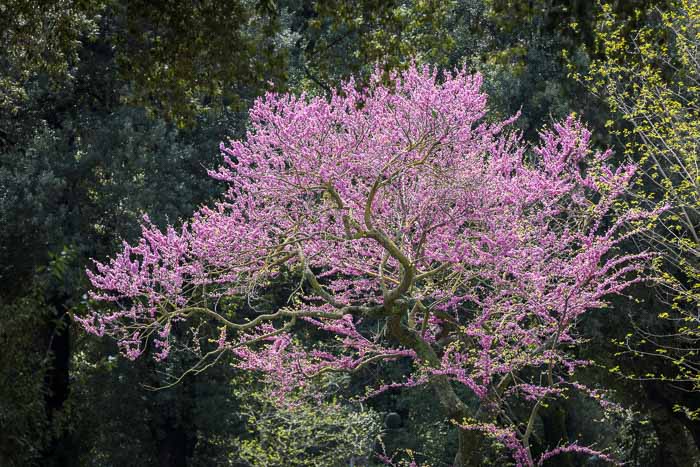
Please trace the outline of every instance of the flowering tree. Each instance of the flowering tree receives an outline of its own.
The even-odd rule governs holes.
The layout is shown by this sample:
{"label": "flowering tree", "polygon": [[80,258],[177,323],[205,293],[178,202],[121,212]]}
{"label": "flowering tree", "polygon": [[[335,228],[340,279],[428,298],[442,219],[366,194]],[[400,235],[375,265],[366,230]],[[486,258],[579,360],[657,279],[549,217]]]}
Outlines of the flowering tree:
{"label": "flowering tree", "polygon": [[[605,306],[604,298],[639,280],[648,255],[620,255],[616,245],[632,233],[628,225],[651,214],[629,210],[611,224],[605,220],[634,174],[631,165],[612,170],[605,162],[610,152],[593,154],[589,148],[590,133],[572,117],[542,133],[542,143],[531,150],[509,126],[516,118],[494,123],[485,122],[486,97],[480,90],[481,78],[460,70],[440,81],[434,71],[413,67],[384,81],[377,70],[367,89],[357,91],[352,80],[329,100],[268,94],[250,112],[251,128],[246,139],[221,146],[225,164],[209,175],[230,185],[222,201],[200,210],[181,230],[160,231],[145,221],[142,240],[88,274],[95,289],[91,297],[108,305],[79,320],[90,333],[115,336],[127,357],[136,359],[147,345],[153,345],[156,360],[168,358],[174,323],[197,319],[220,327],[218,344],[204,359],[230,352],[241,368],[262,371],[282,396],[327,371],[353,371],[384,360],[411,359],[413,370],[408,379],[379,387],[430,385],[440,406],[459,429],[460,446],[454,465],[479,464],[479,444],[484,435],[500,440],[520,465],[533,465],[561,452],[595,452],[580,445],[558,446],[534,460],[529,444],[541,404],[563,392],[574,369],[586,363],[569,355],[579,340],[573,329],[585,310]],[[244,299],[249,309],[256,310],[264,290],[282,273],[297,273],[299,284],[282,308],[243,319],[234,299]],[[337,337],[334,345],[323,347],[293,338],[306,325]],[[476,412],[458,395],[457,385],[464,385],[480,404]],[[524,417],[509,401],[530,405]]]}

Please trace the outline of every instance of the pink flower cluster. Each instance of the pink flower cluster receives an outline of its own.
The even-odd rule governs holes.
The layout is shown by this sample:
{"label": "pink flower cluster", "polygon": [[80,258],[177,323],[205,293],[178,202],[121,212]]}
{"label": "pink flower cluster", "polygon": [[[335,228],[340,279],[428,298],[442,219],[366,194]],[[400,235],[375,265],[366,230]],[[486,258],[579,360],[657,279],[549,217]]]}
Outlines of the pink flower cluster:
{"label": "pink flower cluster", "polygon": [[[145,219],[142,239],[88,273],[94,287],[91,298],[105,304],[79,320],[88,332],[116,337],[128,358],[134,358],[154,340],[160,360],[169,354],[172,324],[196,317],[228,329],[217,342],[220,351],[232,351],[242,368],[260,370],[287,391],[324,371],[353,371],[386,359],[409,358],[415,361],[416,381],[453,380],[467,385],[480,399],[491,401],[501,379],[515,375],[510,395],[535,401],[558,394],[558,388],[524,370],[541,367],[565,377],[578,365],[566,349],[579,342],[574,327],[584,311],[605,306],[605,298],[640,280],[648,255],[619,254],[618,244],[632,234],[624,226],[654,214],[634,211],[611,214],[634,174],[634,166],[611,168],[607,163],[610,152],[594,153],[590,147],[591,133],[572,117],[542,132],[540,145],[530,146],[510,126],[518,116],[497,123],[489,120],[480,76],[457,71],[440,79],[434,69],[414,67],[385,79],[378,69],[368,87],[359,91],[351,80],[330,98],[269,94],[258,100],[250,112],[250,130],[244,140],[222,144],[223,165],[209,175],[229,185],[223,200],[198,211],[181,229],[158,230]],[[261,308],[261,291],[273,284],[284,270],[302,279],[284,308],[257,312],[243,320],[241,309],[224,306],[242,297],[250,310]],[[337,339],[325,348],[293,338],[301,322]]]}

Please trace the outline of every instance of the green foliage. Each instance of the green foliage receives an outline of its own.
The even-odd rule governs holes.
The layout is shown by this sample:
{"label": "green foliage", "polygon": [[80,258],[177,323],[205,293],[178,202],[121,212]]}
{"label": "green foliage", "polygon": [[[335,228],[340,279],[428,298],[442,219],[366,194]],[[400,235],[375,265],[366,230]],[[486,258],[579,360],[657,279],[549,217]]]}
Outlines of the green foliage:
{"label": "green foliage", "polygon": [[288,19],[289,27],[296,37],[295,48],[290,51],[292,56],[292,83],[298,88],[320,89],[327,92],[343,79],[353,75],[360,79],[365,78],[377,63],[383,63],[386,69],[406,67],[412,60],[429,63],[446,64],[447,54],[455,47],[455,41],[446,26],[446,21],[456,2],[431,0],[365,0],[357,1],[335,0],[320,2],[304,0],[290,0],[282,4],[290,15]]}
{"label": "green foliage", "polygon": [[44,404],[46,393],[43,379],[48,361],[46,337],[34,332],[48,318],[49,310],[44,301],[40,290],[34,289],[29,293],[11,302],[0,305],[0,346],[3,350],[0,355],[0,405],[0,464],[10,466],[18,466],[30,465],[40,457],[41,451],[47,446],[50,436],[50,425],[47,419]]}
{"label": "green foliage", "polygon": [[379,451],[400,465],[408,465],[412,462],[416,462],[422,466],[430,466],[441,467],[451,465],[454,460],[454,453],[457,449],[457,437],[450,422],[446,420],[443,414],[433,408],[434,393],[431,389],[422,387],[408,389],[400,392],[394,391],[379,396],[378,400],[372,402],[375,407],[382,407],[390,412],[385,414],[385,429],[381,435]]}
{"label": "green foliage", "polygon": [[587,48],[582,33],[575,30],[593,28],[588,2],[562,1],[549,2],[545,1],[524,2],[500,0],[461,0],[450,10],[445,26],[450,32],[456,46],[448,53],[450,66],[465,64],[484,75],[486,88],[489,94],[491,107],[503,116],[521,111],[522,115],[516,124],[534,138],[538,128],[554,119],[566,118],[572,111],[581,114],[590,125],[601,119],[599,106],[590,105],[584,88],[576,83],[567,79],[567,71],[562,51],[568,49],[577,61],[585,61]]}
{"label": "green foliage", "polygon": [[215,127],[188,137],[162,121],[148,119],[144,111],[122,108],[108,115],[85,113],[76,117],[64,116],[62,129],[53,129],[44,124],[24,147],[0,154],[0,218],[7,227],[0,234],[0,273],[6,279],[2,287],[11,290],[37,267],[48,260],[48,252],[61,250],[64,245],[77,244],[81,264],[78,269],[81,273],[87,257],[106,254],[122,238],[130,238],[138,232],[138,222],[143,212],[156,207],[161,216],[152,220],[163,225],[167,220],[174,221],[215,193],[215,184],[201,181],[201,174],[216,156],[215,144],[204,144],[196,139],[208,140],[212,132],[219,138],[221,129]]}
{"label": "green foliage", "polygon": [[[71,395],[66,404],[66,411],[71,413],[72,435],[79,466],[131,465],[136,458],[146,466],[167,461],[167,457],[179,452],[179,460],[193,466],[229,465],[229,455],[236,450],[236,437],[244,433],[244,424],[237,399],[232,395],[229,367],[223,366],[215,367],[200,377],[185,379],[182,383],[167,389],[153,390],[146,387],[162,387],[174,376],[179,376],[191,362],[181,358],[166,364],[157,364],[151,361],[134,364],[119,357],[115,344],[103,342],[81,334],[72,360],[73,376]],[[171,457],[172,464],[179,461]]]}
{"label": "green foliage", "polygon": [[370,409],[344,405],[332,398],[313,400],[301,398],[288,405],[279,403],[265,386],[252,390],[251,378],[241,377],[234,385],[237,396],[241,401],[241,409],[250,432],[240,439],[238,456],[250,466],[345,466],[352,462],[361,465],[367,463],[372,455],[374,445],[380,430],[379,416]]}
{"label": "green foliage", "polygon": [[[630,203],[634,205],[668,206],[668,210],[660,216],[657,228],[647,238],[644,246],[660,254],[655,264],[660,290],[659,307],[651,318],[637,324],[637,330],[616,342],[627,356],[661,361],[660,366],[650,368],[633,377],[645,380],[671,381],[687,390],[700,390],[700,360],[697,353],[700,340],[700,322],[696,316],[700,301],[700,176],[697,154],[700,150],[700,97],[698,55],[700,51],[700,7],[694,1],[678,0],[669,3],[668,8],[652,7],[636,9],[632,20],[621,18],[608,4],[602,5],[596,39],[602,58],[592,61],[587,75],[573,74],[605,99],[613,111],[622,118],[621,125],[609,120],[608,126],[625,144],[624,153],[641,165],[644,177],[640,178]],[[699,416],[696,408],[683,408],[677,404],[677,408],[693,419]],[[631,28],[630,21],[645,19],[641,26]]]}
{"label": "green foliage", "polygon": [[246,99],[254,96],[264,89],[269,79],[282,84],[285,79],[285,53],[277,39],[279,28],[276,11],[271,2],[253,2],[238,0],[207,0],[197,2],[143,1],[115,2],[104,25],[105,33],[109,36],[117,51],[116,61],[122,78],[130,84],[131,92],[124,96],[125,101],[143,106],[159,115],[175,119],[181,123],[193,123],[194,118],[208,108],[242,107]]}
{"label": "green foliage", "polygon": [[[101,2],[88,0],[33,1],[17,0],[3,0],[0,5],[0,51],[0,111],[7,112],[17,115],[26,96],[25,82],[41,73],[55,83],[67,79],[71,79],[81,46],[81,39],[95,36],[97,32],[98,13],[102,6]],[[0,131],[0,139],[13,136]]]}

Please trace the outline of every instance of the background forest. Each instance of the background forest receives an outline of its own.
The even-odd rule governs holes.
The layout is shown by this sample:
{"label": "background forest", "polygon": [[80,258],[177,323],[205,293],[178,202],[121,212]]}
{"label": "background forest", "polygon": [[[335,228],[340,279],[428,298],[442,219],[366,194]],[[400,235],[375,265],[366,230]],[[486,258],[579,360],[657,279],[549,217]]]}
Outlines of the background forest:
{"label": "background forest", "polygon": [[[632,159],[642,171],[625,202],[632,206],[670,206],[650,232],[625,246],[629,251],[655,250],[656,282],[635,285],[603,312],[588,315],[578,324],[587,340],[576,352],[596,363],[576,376],[618,406],[614,412],[603,412],[583,393],[556,400],[541,411],[534,430],[542,447],[578,440],[633,466],[700,466],[700,389],[698,347],[700,327],[700,172],[700,4],[695,0],[325,0],[201,0],[196,2],[119,0],[0,0],[0,466],[87,466],[268,466],[451,465],[457,440],[446,419],[427,402],[434,396],[426,389],[395,389],[354,404],[345,396],[360,395],[379,372],[398,377],[408,370],[396,362],[322,380],[323,403],[280,407],[261,380],[222,361],[167,388],[153,391],[194,365],[185,359],[125,361],[114,342],[86,334],[73,318],[86,312],[90,257],[103,260],[137,237],[144,212],[159,226],[182,223],[201,205],[219,197],[223,186],[205,174],[219,163],[219,141],[244,137],[248,110],[254,99],[269,90],[327,96],[352,74],[361,83],[380,62],[386,69],[404,69],[413,63],[481,72],[495,119],[523,112],[516,124],[527,137],[537,136],[538,129],[574,113],[592,129],[595,147],[613,147],[618,164]],[[544,465],[605,465],[596,457],[564,454]]]}

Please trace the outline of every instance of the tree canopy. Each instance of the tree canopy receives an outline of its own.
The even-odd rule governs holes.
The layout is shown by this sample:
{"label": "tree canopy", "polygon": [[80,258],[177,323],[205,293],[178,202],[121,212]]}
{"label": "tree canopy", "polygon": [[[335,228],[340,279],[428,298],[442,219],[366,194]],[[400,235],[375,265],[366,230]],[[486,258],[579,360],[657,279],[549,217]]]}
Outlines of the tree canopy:
{"label": "tree canopy", "polygon": [[[431,69],[411,67],[404,73],[391,73],[391,85],[383,84],[381,69],[374,73],[369,87],[357,90],[352,80],[329,99],[270,94],[253,105],[248,138],[222,145],[225,164],[209,174],[230,184],[223,201],[201,210],[179,231],[144,225],[141,240],[89,274],[95,290],[91,298],[115,306],[79,319],[89,332],[116,336],[126,357],[136,359],[146,346],[154,346],[157,361],[172,353],[171,334],[179,322],[198,316],[222,328],[217,348],[202,357],[232,351],[240,368],[263,371],[281,394],[303,386],[306,380],[327,371],[353,371],[384,359],[413,358],[414,371],[406,381],[380,386],[431,384],[442,408],[466,434],[474,429],[493,435],[511,449],[518,464],[533,465],[528,443],[532,428],[497,427],[497,412],[509,413],[501,399],[516,396],[533,401],[533,414],[545,400],[566,390],[566,376],[583,363],[566,352],[578,342],[574,325],[583,312],[606,305],[604,299],[638,281],[650,254],[614,254],[619,243],[633,234],[623,227],[649,218],[656,213],[629,209],[610,224],[604,222],[634,173],[633,165],[612,169],[605,161],[611,152],[589,154],[590,133],[572,118],[542,133],[542,141],[526,159],[527,145],[507,127],[514,121],[486,122],[486,97],[480,90],[481,78],[459,71],[440,82]],[[266,314],[261,291],[285,269],[300,276],[300,284],[280,310]],[[294,338],[298,320],[337,336],[337,344],[326,349]],[[484,415],[476,416],[457,395],[448,381],[463,383],[482,403]],[[454,463],[462,465],[479,451],[465,441]],[[249,321],[237,319],[237,300],[257,311]],[[544,380],[534,369],[545,370]]]}

